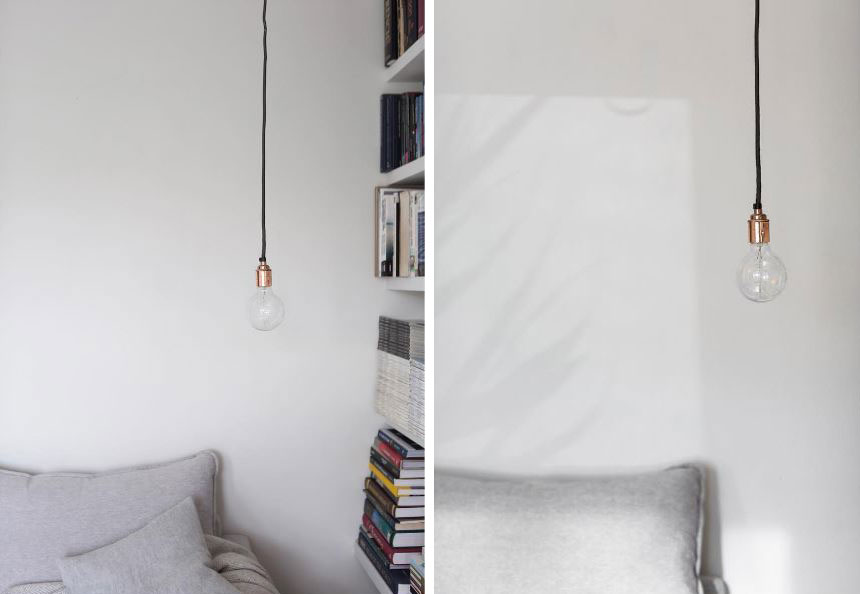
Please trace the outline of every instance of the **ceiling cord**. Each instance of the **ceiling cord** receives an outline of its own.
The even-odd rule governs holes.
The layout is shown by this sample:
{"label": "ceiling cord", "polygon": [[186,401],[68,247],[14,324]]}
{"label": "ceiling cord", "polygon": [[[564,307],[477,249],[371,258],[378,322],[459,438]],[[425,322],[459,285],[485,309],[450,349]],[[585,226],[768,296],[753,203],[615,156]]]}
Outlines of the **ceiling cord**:
{"label": "ceiling cord", "polygon": [[755,79],[755,120],[756,124],[755,137],[756,181],[756,200],[753,206],[754,209],[762,209],[762,204],[761,200],[762,190],[761,142],[761,130],[759,64],[759,39],[760,17],[760,0],[755,0],[755,22],[754,45]]}
{"label": "ceiling cord", "polygon": [[266,262],[267,235],[266,234],[266,132],[267,110],[267,24],[266,16],[267,8],[267,0],[263,0],[263,12],[262,16],[263,30],[263,70],[262,101],[262,132],[261,151],[262,163],[261,186],[261,206],[262,204],[261,220],[262,246],[259,260],[262,264]]}

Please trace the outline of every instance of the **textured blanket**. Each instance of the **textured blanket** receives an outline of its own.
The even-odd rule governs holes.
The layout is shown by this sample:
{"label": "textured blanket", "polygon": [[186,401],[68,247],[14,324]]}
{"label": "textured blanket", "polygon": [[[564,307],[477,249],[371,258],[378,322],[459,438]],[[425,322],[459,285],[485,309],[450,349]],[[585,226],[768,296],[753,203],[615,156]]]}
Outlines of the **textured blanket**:
{"label": "textured blanket", "polygon": [[[245,546],[215,536],[206,536],[207,545],[213,558],[212,565],[213,569],[219,573],[242,594],[279,594],[267,572],[259,563],[252,551]],[[64,586],[62,582],[45,582],[39,583],[19,585],[7,590],[5,594],[68,594],[68,590]]]}

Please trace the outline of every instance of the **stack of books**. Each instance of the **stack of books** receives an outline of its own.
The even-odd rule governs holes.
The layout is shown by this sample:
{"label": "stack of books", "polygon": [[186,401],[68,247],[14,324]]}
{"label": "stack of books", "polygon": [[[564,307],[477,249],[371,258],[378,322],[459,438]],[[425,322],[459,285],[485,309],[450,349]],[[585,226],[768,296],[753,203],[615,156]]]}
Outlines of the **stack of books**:
{"label": "stack of books", "polygon": [[375,410],[399,431],[418,443],[424,443],[425,386],[424,321],[401,320],[380,316],[379,321],[379,336],[377,348],[377,387],[375,401]]}
{"label": "stack of books", "polygon": [[388,66],[400,56],[418,39],[424,35],[425,26],[424,19],[424,0],[384,0],[385,65]]}
{"label": "stack of books", "polygon": [[382,94],[381,99],[381,157],[380,166],[381,172],[387,172],[406,164],[424,155],[425,146],[424,129],[424,95],[419,91],[399,94]]}
{"label": "stack of books", "polygon": [[425,566],[423,557],[419,560],[413,560],[410,566],[410,580],[411,594],[425,594]]}
{"label": "stack of books", "polygon": [[395,594],[411,594],[411,564],[421,563],[423,584],[424,508],[424,449],[395,429],[380,429],[371,447],[369,464],[370,476],[365,479],[365,496],[364,511],[357,541],[357,558],[377,586]]}
{"label": "stack of books", "polygon": [[375,198],[376,238],[375,275],[379,277],[409,277],[424,276],[425,268],[424,254],[425,196],[423,189],[407,188],[377,187]]}

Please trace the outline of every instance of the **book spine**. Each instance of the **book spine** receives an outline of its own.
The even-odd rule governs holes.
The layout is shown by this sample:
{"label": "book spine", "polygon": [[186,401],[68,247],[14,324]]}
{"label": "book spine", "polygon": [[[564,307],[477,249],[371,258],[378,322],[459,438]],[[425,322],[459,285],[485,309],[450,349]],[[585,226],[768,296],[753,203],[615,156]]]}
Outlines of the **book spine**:
{"label": "book spine", "polygon": [[373,478],[367,477],[365,480],[365,490],[376,498],[376,500],[384,506],[381,508],[388,512],[392,516],[396,517],[396,502],[392,496],[386,492],[384,488],[379,485]]}
{"label": "book spine", "polygon": [[398,276],[405,277],[409,276],[410,255],[409,250],[411,239],[410,233],[411,229],[409,224],[411,209],[410,191],[402,191],[399,196],[398,235],[399,263],[398,272]]}
{"label": "book spine", "polygon": [[407,489],[401,488],[396,486],[385,476],[383,472],[371,463],[368,466],[371,472],[380,484],[381,484],[396,498],[406,494]]}
{"label": "book spine", "polygon": [[392,449],[399,455],[404,458],[408,458],[408,450],[402,445],[396,442],[393,437],[388,434],[383,430],[379,430],[378,435],[379,439],[387,445]]}
{"label": "book spine", "polygon": [[410,47],[418,38],[417,27],[417,19],[416,0],[405,0],[406,8],[406,26],[407,30],[406,37],[406,48]]}
{"label": "book spine", "polygon": [[393,540],[395,532],[393,525],[388,524],[383,516],[375,509],[370,501],[366,499],[364,507],[364,514],[368,517],[384,538],[389,544],[393,544]]}
{"label": "book spine", "polygon": [[386,103],[385,96],[381,94],[380,99],[380,172],[385,172],[385,153],[386,149],[385,140],[385,126],[387,118],[386,109]]}
{"label": "book spine", "polygon": [[[369,503],[371,512],[375,511],[380,514],[387,524],[393,526],[395,531],[397,530],[396,521],[377,500],[372,494],[368,494],[366,498],[365,507],[365,513],[368,513],[368,503]],[[368,514],[372,517],[372,513]]]}
{"label": "book spine", "polygon": [[388,562],[394,563],[394,549],[379,531],[368,516],[365,514],[362,518],[362,524],[367,531],[378,544],[381,551]]}
{"label": "book spine", "polygon": [[371,461],[377,465],[382,470],[394,478],[399,478],[400,468],[384,457],[375,449],[371,447],[370,457],[371,455]]}
{"label": "book spine", "polygon": [[373,523],[373,519],[366,515],[361,517],[361,521],[365,528],[371,535],[376,542],[379,543],[379,547],[391,563],[394,563],[394,554],[396,551],[394,546],[391,542],[393,536],[390,537],[383,533],[376,524]]}
{"label": "book spine", "polygon": [[424,6],[425,0],[417,0],[418,4],[418,36],[420,37],[424,35],[425,29],[425,10]]}
{"label": "book spine", "polygon": [[398,43],[398,56],[402,55],[406,49],[406,43],[405,0],[396,0]]}
{"label": "book spine", "polygon": [[377,437],[375,444],[379,452],[386,458],[398,467],[402,466],[403,457],[391,447],[388,443],[383,441],[381,438]]}
{"label": "book spine", "polygon": [[387,66],[397,58],[396,47],[394,43],[394,14],[392,4],[394,0],[384,0],[384,49],[385,65]]}
{"label": "book spine", "polygon": [[373,555],[383,564],[387,565],[390,561],[383,552],[375,541],[371,534],[365,530],[366,531],[359,531],[359,538],[365,541]]}
{"label": "book spine", "polygon": [[397,593],[399,584],[396,581],[391,574],[387,564],[382,562],[374,552],[368,541],[360,534],[358,540],[359,545],[390,589],[393,594]]}
{"label": "book spine", "polygon": [[393,546],[395,534],[396,534],[393,525],[389,525],[378,511],[371,509],[372,512],[370,516],[371,521],[385,538],[387,542]]}

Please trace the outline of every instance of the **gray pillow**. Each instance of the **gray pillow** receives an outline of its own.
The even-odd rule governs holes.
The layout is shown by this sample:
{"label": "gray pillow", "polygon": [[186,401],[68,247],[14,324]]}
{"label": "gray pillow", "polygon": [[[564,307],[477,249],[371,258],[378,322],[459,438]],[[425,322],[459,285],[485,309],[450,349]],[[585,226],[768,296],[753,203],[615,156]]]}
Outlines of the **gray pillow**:
{"label": "gray pillow", "polygon": [[189,497],[148,523],[145,527],[110,545],[82,555],[62,559],[58,562],[63,582],[70,594],[237,594],[237,590],[211,567],[212,562],[193,501]]}
{"label": "gray pillow", "polygon": [[193,456],[168,463],[97,474],[58,473],[33,475],[0,469],[0,593],[16,584],[60,580],[56,562],[60,557],[83,553],[111,543],[140,528],[163,511],[190,496],[197,507],[203,533],[216,534],[215,480],[218,466],[217,457],[213,452],[202,452]]}
{"label": "gray pillow", "polygon": [[435,591],[439,594],[467,592],[475,594],[515,594],[543,592],[589,594],[698,594],[704,473],[696,467],[681,467],[655,473],[616,477],[534,479],[478,478],[436,471],[434,511]]}

